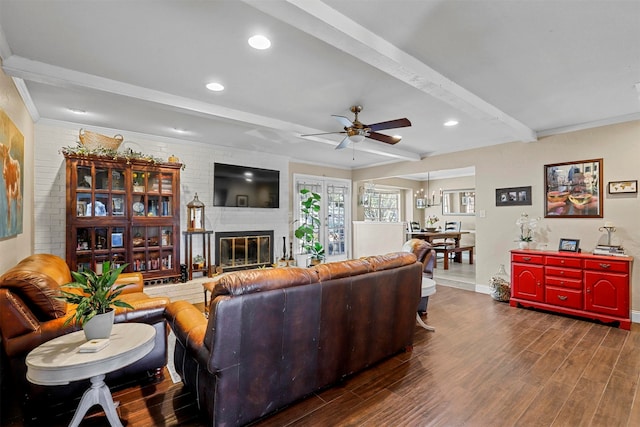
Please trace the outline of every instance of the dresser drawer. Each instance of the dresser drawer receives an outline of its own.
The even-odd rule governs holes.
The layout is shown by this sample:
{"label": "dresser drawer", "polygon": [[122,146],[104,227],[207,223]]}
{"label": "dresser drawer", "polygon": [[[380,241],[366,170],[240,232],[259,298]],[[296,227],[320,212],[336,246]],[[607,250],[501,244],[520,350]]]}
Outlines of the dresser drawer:
{"label": "dresser drawer", "polygon": [[563,278],[565,277],[568,278],[582,279],[582,270],[576,269],[557,267],[545,267],[545,274],[548,276],[555,276]]}
{"label": "dresser drawer", "polygon": [[546,265],[553,266],[558,266],[578,268],[582,268],[582,261],[580,258],[560,257],[551,256],[547,256],[546,261]]}
{"label": "dresser drawer", "polygon": [[629,263],[625,261],[612,260],[606,259],[600,259],[596,260],[585,260],[585,268],[589,270],[624,273],[629,273]]}
{"label": "dresser drawer", "polygon": [[567,288],[571,288],[581,290],[583,289],[583,283],[582,279],[558,277],[559,276],[545,276],[545,286],[553,286]]}
{"label": "dresser drawer", "polygon": [[544,256],[536,254],[516,253],[512,253],[512,262],[526,263],[531,264],[543,264],[544,260]]}
{"label": "dresser drawer", "polygon": [[547,286],[545,290],[545,297],[546,303],[569,308],[579,309],[583,309],[583,295],[582,291],[564,288],[558,288],[550,286]]}

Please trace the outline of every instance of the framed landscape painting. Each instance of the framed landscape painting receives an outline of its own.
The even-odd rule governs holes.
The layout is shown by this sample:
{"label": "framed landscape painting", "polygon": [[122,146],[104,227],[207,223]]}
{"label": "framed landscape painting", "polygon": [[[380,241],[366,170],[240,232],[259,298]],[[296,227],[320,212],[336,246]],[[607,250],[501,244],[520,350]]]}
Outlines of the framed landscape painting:
{"label": "framed landscape painting", "polygon": [[0,111],[0,165],[2,165],[2,174],[0,174],[0,238],[11,237],[23,232],[24,158],[24,137],[4,111]]}
{"label": "framed landscape painting", "polygon": [[603,176],[603,159],[594,159],[544,165],[545,181],[545,218],[603,218],[603,204],[601,187]]}

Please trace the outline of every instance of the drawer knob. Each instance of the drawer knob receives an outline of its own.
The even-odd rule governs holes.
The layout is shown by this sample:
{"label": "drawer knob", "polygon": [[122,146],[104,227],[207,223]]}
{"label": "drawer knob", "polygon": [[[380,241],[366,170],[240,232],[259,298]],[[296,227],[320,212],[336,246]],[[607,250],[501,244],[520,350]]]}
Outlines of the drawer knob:
{"label": "drawer knob", "polygon": [[559,263],[564,264],[565,262],[565,260],[561,260],[561,262]]}
{"label": "drawer knob", "polygon": [[559,298],[562,302],[563,301],[567,300],[568,297],[567,296],[559,295],[558,296],[558,300]]}
{"label": "drawer knob", "polygon": [[531,257],[523,257],[523,260],[526,261],[530,261],[531,259]]}
{"label": "drawer knob", "polygon": [[610,268],[611,266],[610,264],[602,263],[599,264],[601,268]]}

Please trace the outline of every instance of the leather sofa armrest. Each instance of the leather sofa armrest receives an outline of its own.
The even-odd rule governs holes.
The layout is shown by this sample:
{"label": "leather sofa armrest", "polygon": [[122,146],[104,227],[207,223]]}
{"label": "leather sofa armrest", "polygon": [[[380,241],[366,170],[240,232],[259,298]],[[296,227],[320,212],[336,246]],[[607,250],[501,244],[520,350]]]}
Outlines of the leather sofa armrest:
{"label": "leather sofa armrest", "polygon": [[114,286],[122,285],[126,285],[123,289],[122,294],[132,293],[137,292],[144,292],[144,282],[142,274],[138,272],[134,273],[121,273],[114,284]]}
{"label": "leather sofa armrest", "polygon": [[182,346],[189,351],[190,354],[197,359],[198,363],[202,366],[208,366],[210,357],[210,350],[206,347],[204,339],[207,326],[208,320],[200,311],[191,304],[186,301],[177,301],[166,306],[165,315],[171,329]]}
{"label": "leather sofa armrest", "polygon": [[155,297],[151,297],[141,292],[135,292],[121,295],[119,299],[131,305],[133,309],[116,307],[116,322],[140,322],[152,324],[165,319],[164,318],[165,307],[170,303],[170,298],[161,296]]}

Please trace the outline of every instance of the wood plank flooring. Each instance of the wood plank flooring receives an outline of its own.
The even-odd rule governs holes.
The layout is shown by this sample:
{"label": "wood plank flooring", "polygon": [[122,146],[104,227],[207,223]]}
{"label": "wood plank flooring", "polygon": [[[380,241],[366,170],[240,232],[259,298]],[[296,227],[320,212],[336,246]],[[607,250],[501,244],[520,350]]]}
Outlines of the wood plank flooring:
{"label": "wood plank flooring", "polygon": [[[507,304],[493,301],[489,296],[450,287],[438,286],[436,294],[430,297],[428,323],[437,328],[435,333],[416,328],[413,352],[399,354],[331,388],[318,393],[258,422],[254,426],[606,426],[640,426],[640,325],[634,323],[630,332],[586,321],[523,309],[510,308]],[[167,374],[163,382],[119,387],[114,392],[115,399],[121,401],[118,411],[125,426],[203,426],[207,424],[199,417],[193,398],[179,383],[172,384]],[[71,402],[54,413],[39,425],[56,426],[68,425],[75,405]],[[84,420],[81,426],[108,426],[103,413],[97,412]],[[24,426],[18,413],[7,419],[3,415],[1,425]]]}

